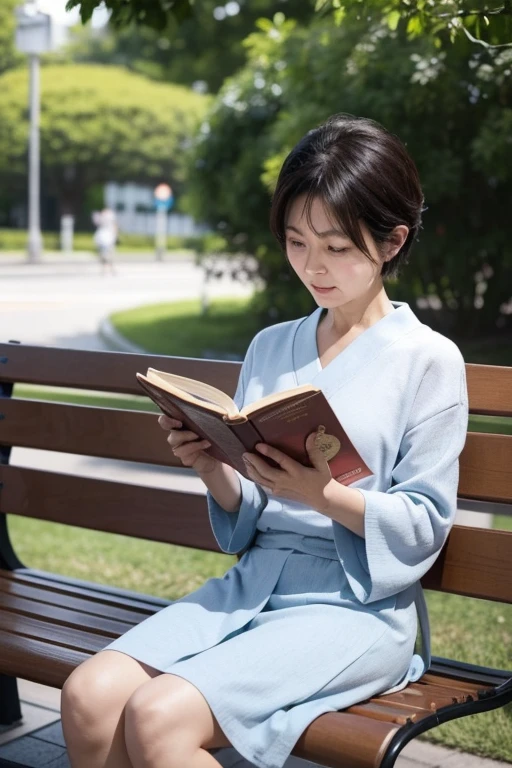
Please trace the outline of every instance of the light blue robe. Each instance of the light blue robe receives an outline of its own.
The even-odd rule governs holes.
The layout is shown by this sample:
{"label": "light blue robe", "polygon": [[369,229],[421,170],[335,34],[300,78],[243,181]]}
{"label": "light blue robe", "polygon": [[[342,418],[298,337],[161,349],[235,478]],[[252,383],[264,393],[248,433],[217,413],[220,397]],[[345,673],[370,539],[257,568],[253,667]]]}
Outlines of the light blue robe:
{"label": "light blue robe", "polygon": [[239,407],[271,393],[309,382],[321,388],[373,475],[352,484],[365,498],[365,539],[359,537],[340,524],[303,505],[271,495],[241,476],[242,500],[238,513],[229,514],[208,495],[211,524],[220,547],[228,554],[248,550],[223,578],[209,580],[204,586],[143,622],[109,646],[153,667],[186,678],[202,692],[225,734],[239,753],[258,768],[281,768],[305,726],[323,713],[340,709],[418,679],[429,665],[429,627],[419,580],[435,561],[455,518],[459,457],[466,438],[468,410],[464,362],[455,344],[419,322],[407,304],[394,302],[394,310],[365,331],[322,370],[315,338],[321,309],[300,320],[275,325],[260,332],[252,342],[245,358],[235,399]]}

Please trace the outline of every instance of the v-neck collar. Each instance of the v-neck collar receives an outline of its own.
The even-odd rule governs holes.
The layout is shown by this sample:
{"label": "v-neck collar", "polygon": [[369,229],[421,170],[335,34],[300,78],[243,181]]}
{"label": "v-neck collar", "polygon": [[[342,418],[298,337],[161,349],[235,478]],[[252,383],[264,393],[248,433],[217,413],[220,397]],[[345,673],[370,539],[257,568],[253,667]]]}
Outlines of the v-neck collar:
{"label": "v-neck collar", "polygon": [[395,310],[383,317],[364,331],[342,350],[322,369],[317,342],[317,331],[323,309],[319,307],[297,325],[293,346],[293,365],[297,385],[310,383],[321,388],[328,397],[342,386],[387,347],[405,334],[422,325],[406,302],[391,302]]}

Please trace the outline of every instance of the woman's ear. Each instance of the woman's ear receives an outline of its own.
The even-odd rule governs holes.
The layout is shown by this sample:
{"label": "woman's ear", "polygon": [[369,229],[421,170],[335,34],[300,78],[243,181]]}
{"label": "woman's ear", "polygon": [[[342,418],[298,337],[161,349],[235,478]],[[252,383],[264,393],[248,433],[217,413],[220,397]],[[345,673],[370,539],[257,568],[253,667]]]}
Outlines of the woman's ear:
{"label": "woman's ear", "polygon": [[389,261],[395,257],[404,244],[409,233],[409,228],[405,225],[398,225],[393,230],[383,245],[384,255],[384,261]]}

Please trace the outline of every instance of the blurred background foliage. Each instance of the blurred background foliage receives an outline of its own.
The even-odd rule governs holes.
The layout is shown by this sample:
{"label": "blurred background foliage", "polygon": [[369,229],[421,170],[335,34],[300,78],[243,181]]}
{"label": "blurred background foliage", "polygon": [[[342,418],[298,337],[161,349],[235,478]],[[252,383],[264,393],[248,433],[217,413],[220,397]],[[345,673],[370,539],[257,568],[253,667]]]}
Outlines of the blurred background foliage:
{"label": "blurred background foliage", "polygon": [[[209,225],[215,236],[196,248],[199,258],[216,252],[233,256],[231,270],[263,279],[266,289],[255,296],[252,308],[262,325],[303,314],[313,307],[312,300],[295,279],[267,228],[272,190],[282,161],[299,137],[334,112],[345,112],[374,118],[404,139],[420,170],[426,201],[424,225],[402,277],[387,287],[393,299],[410,301],[426,321],[454,338],[479,337],[509,342],[512,328],[512,246],[509,231],[509,209],[512,192],[512,4],[507,2],[491,7],[482,1],[390,0],[241,0],[220,5],[214,0],[191,4],[186,0],[106,0],[113,16],[104,29],[78,27],[66,48],[46,57],[43,73],[42,128],[43,180],[59,197],[61,209],[82,210],[86,222],[103,180],[152,182],[167,179],[175,186],[177,207]],[[11,43],[13,0],[6,0],[0,11],[0,131],[0,172],[11,193],[23,194],[22,175],[26,129],[26,77]],[[70,0],[87,20],[100,0]]]}

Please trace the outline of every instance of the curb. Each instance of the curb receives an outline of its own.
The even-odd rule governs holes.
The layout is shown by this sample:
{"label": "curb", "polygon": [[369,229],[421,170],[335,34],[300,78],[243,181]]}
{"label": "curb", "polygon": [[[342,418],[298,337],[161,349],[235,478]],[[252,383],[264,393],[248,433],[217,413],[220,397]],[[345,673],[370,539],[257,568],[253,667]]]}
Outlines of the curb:
{"label": "curb", "polygon": [[98,334],[100,337],[112,350],[140,354],[147,354],[147,350],[129,341],[121,334],[116,330],[108,317],[105,317],[100,323],[98,330]]}
{"label": "curb", "polygon": [[[118,351],[141,354],[151,354],[148,350],[133,343],[117,331],[108,316],[101,321],[98,330],[98,334],[103,341],[114,351]],[[239,355],[227,353],[219,353],[214,350],[203,350],[202,359],[234,361],[241,362],[244,358]]]}

